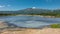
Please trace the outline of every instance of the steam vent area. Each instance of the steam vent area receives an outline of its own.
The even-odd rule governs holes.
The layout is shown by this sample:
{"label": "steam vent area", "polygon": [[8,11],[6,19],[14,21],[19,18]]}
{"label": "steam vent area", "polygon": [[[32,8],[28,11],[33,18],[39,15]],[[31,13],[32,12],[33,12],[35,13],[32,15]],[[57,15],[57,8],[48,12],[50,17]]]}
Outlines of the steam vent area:
{"label": "steam vent area", "polygon": [[42,29],[38,29],[30,28],[22,28],[15,26],[17,25],[12,25],[9,23],[5,21],[0,21],[0,34],[60,34],[60,29],[58,28],[50,28],[46,27]]}

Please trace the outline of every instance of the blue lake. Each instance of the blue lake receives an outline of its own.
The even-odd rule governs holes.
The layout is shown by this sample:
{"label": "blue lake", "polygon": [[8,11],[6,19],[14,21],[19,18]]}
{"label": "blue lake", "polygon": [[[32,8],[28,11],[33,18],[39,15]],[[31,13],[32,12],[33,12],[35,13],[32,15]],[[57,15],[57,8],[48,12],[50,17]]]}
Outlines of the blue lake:
{"label": "blue lake", "polygon": [[60,18],[49,18],[38,16],[6,16],[4,17],[0,17],[0,20],[4,20],[9,22],[10,23],[16,24],[17,26],[24,27],[38,27],[42,26],[47,25],[58,23],[60,23]]}

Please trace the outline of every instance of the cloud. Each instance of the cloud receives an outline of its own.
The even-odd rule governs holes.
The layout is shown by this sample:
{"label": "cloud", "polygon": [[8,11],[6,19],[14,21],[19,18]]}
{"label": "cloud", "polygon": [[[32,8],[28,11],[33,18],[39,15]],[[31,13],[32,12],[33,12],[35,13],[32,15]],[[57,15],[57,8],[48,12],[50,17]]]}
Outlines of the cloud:
{"label": "cloud", "polygon": [[7,7],[10,7],[12,5],[7,5]]}
{"label": "cloud", "polygon": [[37,7],[32,7],[32,9],[35,9]]}
{"label": "cloud", "polygon": [[0,9],[1,8],[5,7],[5,5],[0,5]]}
{"label": "cloud", "polygon": [[46,0],[47,3],[49,0]]}
{"label": "cloud", "polygon": [[0,5],[0,8],[9,7],[12,5]]}
{"label": "cloud", "polygon": [[51,2],[53,0],[46,0],[46,2]]}

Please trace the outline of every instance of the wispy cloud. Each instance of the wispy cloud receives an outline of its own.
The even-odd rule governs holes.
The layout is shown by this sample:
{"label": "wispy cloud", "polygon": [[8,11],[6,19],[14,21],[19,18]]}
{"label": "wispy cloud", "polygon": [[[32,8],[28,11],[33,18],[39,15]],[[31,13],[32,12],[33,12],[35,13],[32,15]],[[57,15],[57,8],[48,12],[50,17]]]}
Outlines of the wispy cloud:
{"label": "wispy cloud", "polygon": [[49,0],[46,0],[47,3]]}
{"label": "wispy cloud", "polygon": [[12,5],[7,5],[7,7],[10,7]]}
{"label": "wispy cloud", "polygon": [[0,9],[1,8],[5,7],[5,5],[0,5]]}
{"label": "wispy cloud", "polygon": [[12,5],[0,5],[0,8],[9,7]]}
{"label": "wispy cloud", "polygon": [[51,2],[53,0],[46,0],[46,2]]}

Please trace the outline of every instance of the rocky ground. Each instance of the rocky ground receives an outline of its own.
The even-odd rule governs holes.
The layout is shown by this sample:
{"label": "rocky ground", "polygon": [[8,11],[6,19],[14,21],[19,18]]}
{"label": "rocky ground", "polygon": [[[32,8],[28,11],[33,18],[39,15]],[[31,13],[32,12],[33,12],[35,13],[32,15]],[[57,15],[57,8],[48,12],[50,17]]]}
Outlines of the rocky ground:
{"label": "rocky ground", "polygon": [[[43,27],[41,28],[40,29],[38,28],[38,29],[32,29],[32,28],[21,28],[16,26],[16,25],[10,23],[8,23],[4,21],[0,21],[0,34],[60,34],[60,28],[47,28],[48,26],[46,27],[45,25],[44,28]],[[42,29],[43,28],[43,29]]]}

